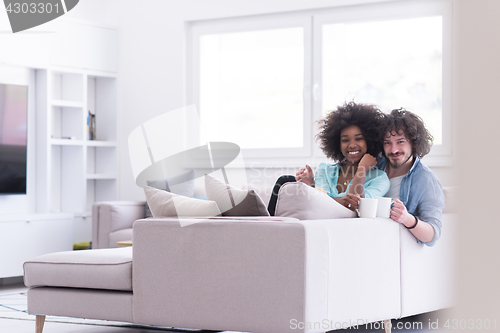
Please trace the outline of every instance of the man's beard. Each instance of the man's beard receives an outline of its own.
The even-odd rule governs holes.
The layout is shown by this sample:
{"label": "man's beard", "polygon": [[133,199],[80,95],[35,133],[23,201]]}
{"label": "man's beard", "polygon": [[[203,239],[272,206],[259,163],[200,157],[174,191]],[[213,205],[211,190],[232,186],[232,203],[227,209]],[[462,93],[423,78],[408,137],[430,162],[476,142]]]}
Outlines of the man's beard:
{"label": "man's beard", "polygon": [[[411,159],[412,155],[411,155],[407,158],[403,160],[401,158],[402,162],[401,163],[399,157],[397,161],[395,161],[392,159],[392,155],[393,154],[389,155],[389,162],[392,168],[397,169],[404,165]],[[404,154],[400,154],[398,157],[404,156]]]}

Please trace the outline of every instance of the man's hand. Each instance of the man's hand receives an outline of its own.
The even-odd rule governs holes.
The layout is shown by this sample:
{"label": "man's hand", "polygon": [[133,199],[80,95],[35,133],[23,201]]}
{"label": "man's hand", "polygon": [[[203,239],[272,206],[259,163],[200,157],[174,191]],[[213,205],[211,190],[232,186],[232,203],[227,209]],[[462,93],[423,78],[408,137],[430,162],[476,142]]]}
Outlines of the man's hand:
{"label": "man's hand", "polygon": [[339,197],[334,197],[333,199],[340,203],[340,204],[353,211],[358,208],[358,203],[361,198],[359,195],[347,193],[345,196]]}
{"label": "man's hand", "polygon": [[[392,206],[390,218],[397,222],[402,224],[408,228],[414,227],[416,222],[414,216],[407,212],[406,208],[402,202],[397,199],[393,199],[393,206]],[[409,231],[418,239],[423,242],[428,242],[432,241],[435,232],[433,227],[427,222],[419,220],[417,226]]]}
{"label": "man's hand", "polygon": [[314,180],[314,174],[312,168],[308,165],[305,166],[307,167],[301,169],[297,172],[295,177],[297,182],[301,182],[306,184],[310,186],[313,184]]}
{"label": "man's hand", "polygon": [[406,208],[402,202],[398,199],[393,199],[392,203],[393,202],[390,215],[390,218],[399,223],[401,223],[407,227],[412,227],[415,223],[415,219],[412,215],[408,213]]}
{"label": "man's hand", "polygon": [[361,159],[358,166],[358,170],[361,166],[365,173],[367,172],[377,165],[377,161],[376,158],[371,155],[367,153],[361,158]]}

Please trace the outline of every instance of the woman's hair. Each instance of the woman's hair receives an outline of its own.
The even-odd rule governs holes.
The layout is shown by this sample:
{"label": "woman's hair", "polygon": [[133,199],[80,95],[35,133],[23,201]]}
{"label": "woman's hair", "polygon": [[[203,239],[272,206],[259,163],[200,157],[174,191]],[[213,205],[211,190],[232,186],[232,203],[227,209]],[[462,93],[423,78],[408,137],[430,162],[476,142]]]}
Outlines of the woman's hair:
{"label": "woman's hair", "polygon": [[381,132],[382,137],[381,140],[383,141],[388,133],[398,133],[403,132],[406,138],[412,146],[412,155],[421,158],[430,152],[433,141],[433,137],[425,127],[423,120],[418,116],[413,113],[402,108],[390,111],[392,112],[385,117],[383,130]]}
{"label": "woman's hair", "polygon": [[336,161],[343,162],[345,158],[341,151],[340,146],[341,140],[340,136],[342,130],[352,125],[356,125],[360,128],[367,145],[367,153],[376,157],[382,152],[382,146],[380,138],[380,133],[383,126],[382,122],[383,116],[382,112],[374,105],[355,103],[352,101],[339,106],[336,110],[331,111],[323,118],[318,121],[320,132],[316,135],[316,139],[320,141],[320,147],[327,157],[331,158]]}

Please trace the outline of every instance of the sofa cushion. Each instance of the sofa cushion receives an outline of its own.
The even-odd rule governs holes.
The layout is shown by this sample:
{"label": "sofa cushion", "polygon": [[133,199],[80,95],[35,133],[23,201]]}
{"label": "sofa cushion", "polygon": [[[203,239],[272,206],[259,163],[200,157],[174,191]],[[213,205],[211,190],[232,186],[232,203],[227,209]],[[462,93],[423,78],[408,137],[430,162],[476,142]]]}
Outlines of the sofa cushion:
{"label": "sofa cushion", "polygon": [[257,193],[253,190],[241,190],[209,175],[205,175],[205,185],[207,197],[210,200],[214,200],[217,204],[222,213],[223,216],[269,216],[269,213],[265,204]]}
{"label": "sofa cushion", "polygon": [[100,289],[119,290],[132,291],[132,247],[127,248],[105,249],[60,252],[52,253],[36,257],[24,263],[24,282],[27,287],[47,286],[54,287],[66,287]]}
{"label": "sofa cushion", "polygon": [[[183,174],[177,176],[164,179],[160,180],[148,180],[147,183],[148,186],[169,192],[179,195],[187,197],[194,197],[194,192],[195,182],[194,184],[195,173],[193,169],[192,169],[187,172]],[[146,203],[145,217],[152,217],[153,215],[148,204]]]}
{"label": "sofa cushion", "polygon": [[329,219],[336,218],[352,218],[357,216],[356,213],[341,205],[325,193],[300,182],[291,182],[283,184],[278,193],[275,216],[292,217],[302,220]]}
{"label": "sofa cushion", "polygon": [[443,187],[443,193],[445,197],[445,207],[443,211],[443,213],[454,213],[458,211],[458,190],[457,186],[452,186],[450,187]]}
{"label": "sofa cushion", "polygon": [[203,217],[216,216],[220,215],[220,211],[215,201],[190,198],[178,195],[150,187],[146,187],[144,190],[149,206],[154,217]]}

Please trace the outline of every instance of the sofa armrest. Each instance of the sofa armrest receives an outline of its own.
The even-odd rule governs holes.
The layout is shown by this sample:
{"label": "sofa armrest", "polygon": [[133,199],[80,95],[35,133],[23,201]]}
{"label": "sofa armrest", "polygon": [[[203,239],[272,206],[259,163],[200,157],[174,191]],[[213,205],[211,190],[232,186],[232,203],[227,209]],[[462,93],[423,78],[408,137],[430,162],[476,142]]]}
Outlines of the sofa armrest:
{"label": "sofa armrest", "polygon": [[102,202],[94,203],[92,207],[92,249],[115,247],[114,244],[110,244],[110,233],[124,229],[131,229],[134,221],[145,217],[145,202],[139,201],[110,201],[108,202]]}
{"label": "sofa armrest", "polygon": [[[302,221],[294,220],[275,221],[271,218],[248,221],[233,219],[204,221],[181,227],[177,219],[142,219],[134,223],[133,269],[134,319],[137,323],[167,326],[219,330],[262,332],[322,332],[333,329],[336,322],[346,327],[359,323],[358,319],[372,321],[399,317],[400,312],[399,255],[399,225],[387,219],[349,219]],[[300,323],[320,324],[309,329]]]}

